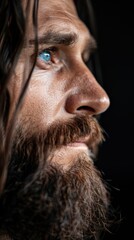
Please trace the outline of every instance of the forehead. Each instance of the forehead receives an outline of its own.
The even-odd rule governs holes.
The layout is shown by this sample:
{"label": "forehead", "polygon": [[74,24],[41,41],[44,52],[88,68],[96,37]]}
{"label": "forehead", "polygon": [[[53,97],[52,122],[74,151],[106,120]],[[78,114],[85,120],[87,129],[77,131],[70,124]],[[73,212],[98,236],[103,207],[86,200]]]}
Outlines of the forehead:
{"label": "forehead", "polygon": [[[94,39],[86,25],[82,22],[77,13],[77,11],[73,0],[39,0],[39,4],[37,13],[38,23],[38,27],[37,27],[39,39],[43,39],[38,43],[42,42],[42,44],[50,44],[50,43],[49,38],[51,34],[51,41],[53,35],[59,38],[62,37],[62,43],[63,41],[64,36],[75,36],[75,43],[80,43],[84,46],[88,46],[93,44],[96,48],[96,44]],[[28,13],[27,29],[26,34],[26,42],[33,43],[35,43],[35,29],[33,23],[33,7],[34,1],[30,1],[31,5],[30,11]],[[24,10],[24,14],[26,11],[26,7],[29,0],[22,0],[22,5]],[[80,0],[84,3],[85,0]]]}
{"label": "forehead", "polygon": [[64,16],[69,13],[71,16],[71,14],[73,15],[77,15],[77,14],[73,0],[39,0],[39,9],[40,13],[45,11],[45,12],[47,16],[47,11],[49,16],[50,14],[48,13],[53,13],[52,17],[53,17],[59,13],[60,15],[64,15]]}
{"label": "forehead", "polygon": [[[39,6],[39,13],[41,14],[45,12],[47,18],[49,14],[49,13],[53,13],[54,15],[52,16],[54,16],[56,12],[57,15],[57,10],[60,14],[62,13],[63,15],[67,13],[65,12],[69,12],[70,14],[74,14],[78,15],[77,14],[73,0],[38,0]],[[34,1],[27,2],[30,0],[21,0],[22,5],[24,12],[25,12],[28,5],[29,5],[31,9],[32,8],[34,3]]]}
{"label": "forehead", "polygon": [[49,29],[54,29],[54,31],[65,31],[70,32],[72,31],[77,33],[78,30],[82,32],[87,35],[88,38],[89,36],[89,32],[86,26],[81,21],[78,16],[73,0],[41,0],[39,1],[38,16],[38,25],[39,33],[40,33],[45,30],[46,31],[51,30]]}

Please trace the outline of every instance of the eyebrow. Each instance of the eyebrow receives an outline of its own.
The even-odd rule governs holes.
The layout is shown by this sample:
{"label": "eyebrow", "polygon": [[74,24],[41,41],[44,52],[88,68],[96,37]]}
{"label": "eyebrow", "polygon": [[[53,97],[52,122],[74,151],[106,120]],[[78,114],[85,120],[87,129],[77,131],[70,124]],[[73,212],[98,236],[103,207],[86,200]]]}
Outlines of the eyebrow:
{"label": "eyebrow", "polygon": [[[68,46],[73,44],[74,43],[78,40],[78,35],[75,33],[61,33],[63,32],[59,33],[58,31],[58,33],[54,31],[49,31],[45,33],[44,32],[43,36],[39,36],[38,39],[38,43],[41,44],[57,44],[55,45],[62,44]],[[35,40],[34,39],[30,39],[29,42],[30,45],[34,45],[35,44]]]}

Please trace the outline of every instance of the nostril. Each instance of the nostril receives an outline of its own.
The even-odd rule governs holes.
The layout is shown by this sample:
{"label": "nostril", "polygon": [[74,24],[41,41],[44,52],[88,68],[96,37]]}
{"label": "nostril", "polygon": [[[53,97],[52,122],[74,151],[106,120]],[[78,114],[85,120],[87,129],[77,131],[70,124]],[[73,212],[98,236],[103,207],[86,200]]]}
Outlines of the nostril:
{"label": "nostril", "polygon": [[103,112],[107,109],[108,105],[109,102],[107,97],[102,95],[105,95],[106,95],[105,92],[102,91],[103,94],[97,93],[97,95],[91,94],[80,93],[69,95],[66,100],[65,104],[65,108],[68,113],[75,114],[82,114],[97,115]]}
{"label": "nostril", "polygon": [[83,98],[83,96],[77,94],[73,94],[75,95],[72,95],[67,98],[65,106],[66,110],[68,113],[77,114],[85,113],[94,114],[95,112],[94,108],[91,107],[93,106],[90,106],[88,99],[84,98],[86,97]]}
{"label": "nostril", "polygon": [[66,99],[65,108],[68,113],[77,114],[87,114],[94,115],[96,112],[96,110],[94,106],[94,101],[89,100],[89,97],[88,97],[83,94],[74,94],[70,96]]}
{"label": "nostril", "polygon": [[95,113],[95,111],[92,107],[86,106],[81,106],[79,107],[78,107],[76,111],[80,111],[89,112]]}

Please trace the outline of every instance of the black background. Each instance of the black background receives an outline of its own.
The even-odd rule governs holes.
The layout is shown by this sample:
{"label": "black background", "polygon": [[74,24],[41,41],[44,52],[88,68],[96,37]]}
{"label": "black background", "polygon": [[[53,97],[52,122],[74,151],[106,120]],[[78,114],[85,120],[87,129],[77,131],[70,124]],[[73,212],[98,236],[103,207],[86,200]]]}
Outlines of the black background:
{"label": "black background", "polygon": [[93,2],[98,30],[98,42],[103,78],[103,86],[110,98],[111,102],[110,108],[101,116],[101,124],[107,133],[105,142],[101,147],[97,164],[104,174],[104,176],[112,187],[111,189],[112,203],[118,216],[122,220],[116,226],[111,229],[111,233],[106,234],[104,238],[106,240],[110,240],[133,239],[133,233],[134,225],[133,227],[134,203],[134,190],[133,186],[134,182],[134,155],[133,157],[134,149],[133,141],[134,133],[134,89],[133,85],[134,79],[134,39],[133,32],[134,26],[133,22],[134,8],[131,1],[105,0],[93,0]]}

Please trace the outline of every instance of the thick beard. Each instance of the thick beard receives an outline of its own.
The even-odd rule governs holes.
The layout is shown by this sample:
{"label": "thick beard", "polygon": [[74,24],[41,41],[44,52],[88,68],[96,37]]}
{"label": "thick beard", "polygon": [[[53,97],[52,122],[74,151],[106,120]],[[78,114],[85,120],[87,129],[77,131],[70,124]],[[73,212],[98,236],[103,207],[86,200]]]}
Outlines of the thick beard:
{"label": "thick beard", "polygon": [[[0,209],[1,215],[0,217],[1,231],[8,233],[11,238],[15,240],[68,240],[97,239],[98,233],[107,229],[109,223],[108,218],[108,212],[109,200],[107,188],[99,171],[93,165],[92,161],[87,162],[87,155],[82,154],[76,159],[71,167],[66,172],[60,165],[49,165],[44,156],[44,161],[42,161],[43,157],[42,149],[46,148],[48,138],[52,146],[58,141],[58,145],[57,146],[71,142],[76,138],[76,133],[83,136],[87,134],[86,125],[89,127],[87,121],[83,119],[80,120],[84,121],[84,124],[77,124],[75,120],[74,124],[76,131],[70,132],[70,140],[62,139],[61,141],[57,140],[59,133],[59,126],[57,136],[54,140],[51,140],[51,134],[43,144],[42,137],[38,138],[35,145],[35,137],[29,149],[27,145],[28,141],[22,141],[21,145],[14,146],[11,160],[9,166],[9,172],[5,189],[0,202]],[[101,132],[97,124],[93,120],[94,124],[94,135],[90,127],[90,134],[94,136],[93,139],[101,139]],[[64,125],[62,132],[62,134],[65,128],[67,133],[69,132],[68,127]]]}

